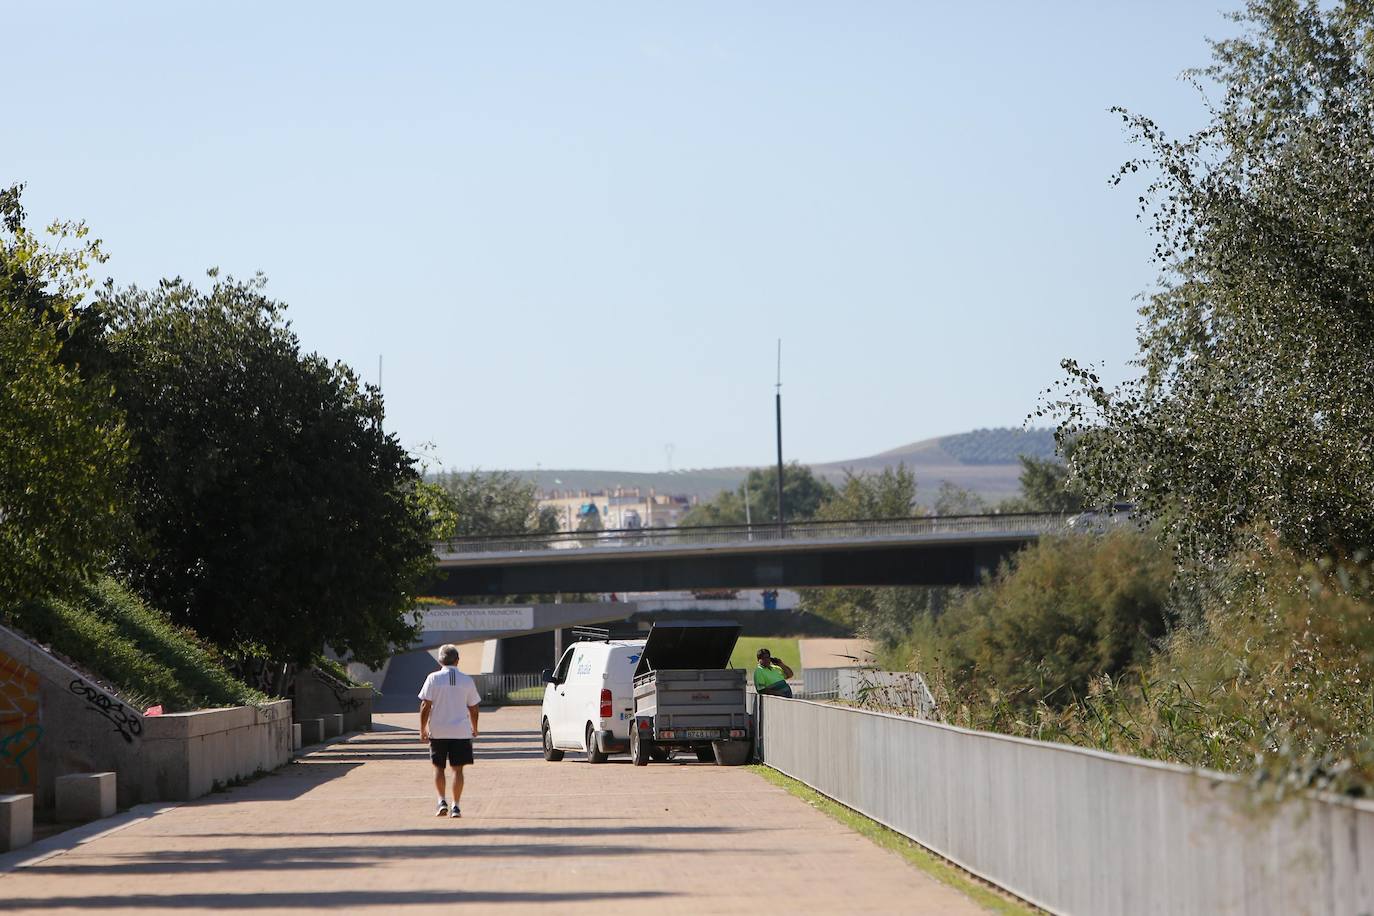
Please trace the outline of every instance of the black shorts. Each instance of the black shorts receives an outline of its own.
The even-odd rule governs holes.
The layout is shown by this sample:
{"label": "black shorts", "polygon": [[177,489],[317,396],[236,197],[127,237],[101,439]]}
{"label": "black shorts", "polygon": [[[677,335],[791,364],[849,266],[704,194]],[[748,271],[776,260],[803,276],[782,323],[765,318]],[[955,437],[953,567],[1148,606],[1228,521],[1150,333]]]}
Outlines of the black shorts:
{"label": "black shorts", "polygon": [[453,766],[469,765],[474,763],[472,739],[450,739],[430,738],[430,755],[432,764],[436,767]]}

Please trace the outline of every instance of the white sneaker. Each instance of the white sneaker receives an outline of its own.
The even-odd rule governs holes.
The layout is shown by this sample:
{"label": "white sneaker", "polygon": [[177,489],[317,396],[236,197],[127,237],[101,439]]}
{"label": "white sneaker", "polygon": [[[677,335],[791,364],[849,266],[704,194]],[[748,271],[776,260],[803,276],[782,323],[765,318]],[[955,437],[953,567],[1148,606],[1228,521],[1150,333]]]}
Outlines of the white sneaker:
{"label": "white sneaker", "polygon": [[446,800],[442,800],[438,802],[435,817],[443,817],[449,815],[449,807]]}

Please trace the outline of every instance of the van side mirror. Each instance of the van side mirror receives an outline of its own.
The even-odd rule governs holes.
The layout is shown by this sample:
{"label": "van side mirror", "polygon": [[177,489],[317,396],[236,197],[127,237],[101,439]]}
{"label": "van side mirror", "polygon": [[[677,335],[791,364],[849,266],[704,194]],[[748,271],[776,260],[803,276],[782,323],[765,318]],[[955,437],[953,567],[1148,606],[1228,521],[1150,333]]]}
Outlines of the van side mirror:
{"label": "van side mirror", "polygon": [[551,669],[543,669],[541,673],[541,681],[546,684],[550,684],[555,683],[555,679]]}

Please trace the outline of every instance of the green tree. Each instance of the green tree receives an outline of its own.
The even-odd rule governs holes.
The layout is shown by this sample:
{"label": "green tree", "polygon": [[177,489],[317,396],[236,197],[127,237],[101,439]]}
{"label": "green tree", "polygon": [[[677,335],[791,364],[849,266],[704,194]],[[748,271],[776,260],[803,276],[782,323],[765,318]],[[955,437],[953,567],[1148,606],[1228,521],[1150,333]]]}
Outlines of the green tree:
{"label": "green tree", "polygon": [[826,520],[854,520],[906,518],[919,511],[916,502],[917,483],[914,473],[902,463],[896,468],[884,468],[881,473],[855,473],[846,468],[844,481],[816,512],[816,518]]}
{"label": "green tree", "polygon": [[[714,499],[695,507],[684,516],[680,524],[686,526],[721,524],[744,524],[746,520],[746,497],[748,502],[748,515],[754,523],[775,523],[778,519],[777,468],[751,469],[746,478],[735,491],[723,491]],[[783,495],[787,521],[802,521],[814,518],[822,505],[834,496],[835,488],[829,482],[815,476],[808,466],[793,462],[784,466]]]}
{"label": "green tree", "polygon": [[541,510],[538,504],[535,484],[508,472],[471,472],[445,471],[436,475],[433,482],[438,487],[443,505],[442,516],[445,520],[440,526],[435,539],[442,540],[458,537],[551,533],[560,530],[556,512],[550,509]]}
{"label": "green tree", "polygon": [[284,306],[266,297],[263,277],[241,282],[212,273],[211,289],[202,290],[177,278],[150,290],[107,288],[98,306],[107,325],[108,366],[136,446],[134,516],[142,536],[122,556],[136,586],[176,619],[237,654],[308,664],[326,645],[375,665],[413,634],[406,615],[435,564],[430,541],[433,521],[420,496],[415,461],[382,427],[383,405],[376,388],[364,388],[348,367],[304,352],[283,318]]}
{"label": "green tree", "polygon": [[[832,520],[882,519],[908,517],[919,511],[916,505],[917,482],[914,473],[903,464],[895,468],[886,468],[880,473],[855,473],[846,469],[844,482],[817,512],[817,519]],[[802,609],[826,618],[865,635],[884,639],[889,638],[888,628],[878,626],[877,616],[880,600],[889,589],[865,588],[824,588],[805,590],[802,595]]]}
{"label": "green tree", "polygon": [[[682,518],[679,524],[684,527],[744,524],[747,518],[743,495],[744,490],[743,486],[733,491],[722,490],[716,497],[692,507]],[[758,521],[750,512],[748,516]]]}
{"label": "green tree", "polygon": [[942,480],[933,508],[935,516],[951,516],[981,514],[989,511],[986,501],[975,492],[958,486],[947,480]]}
{"label": "green tree", "polygon": [[1026,708],[1042,703],[1063,707],[1086,695],[1090,682],[1102,675],[1116,675],[1149,659],[1152,642],[1163,636],[1169,621],[1168,600],[1173,574],[1172,557],[1144,533],[1124,527],[1100,536],[1082,535],[1041,540],[1013,556],[987,585],[963,592],[943,614],[925,616],[911,638],[915,670],[945,673],[973,695],[994,687],[1009,702]]}
{"label": "green tree", "polygon": [[1155,518],[1186,552],[1215,561],[1265,529],[1307,557],[1374,544],[1374,209],[1369,200],[1374,181],[1374,4],[1366,0],[1253,0],[1235,17],[1242,34],[1212,43],[1213,64],[1196,75],[1219,89],[1204,130],[1174,140],[1149,118],[1123,113],[1128,129],[1146,153],[1122,168],[1122,178],[1142,170],[1155,177],[1139,200],[1152,225],[1164,281],[1142,310],[1139,379],[1108,389],[1095,371],[1066,359],[1065,393],[1045,405],[1061,414],[1060,437],[1080,440],[1068,461],[1096,502],[1126,496]]}
{"label": "green tree", "polygon": [[[0,602],[9,607],[52,593],[67,593],[101,566],[123,526],[121,487],[129,440],[107,390],[87,379],[62,346],[78,326],[80,299],[88,285],[88,263],[102,259],[97,242],[86,240],[86,228],[80,223],[56,223],[50,228],[57,245],[44,242],[26,228],[20,185],[0,190],[0,367],[0,530]],[[68,238],[77,242],[76,248],[59,248]]]}
{"label": "green tree", "polygon": [[1074,481],[1070,480],[1068,469],[1064,463],[1053,459],[1042,459],[1024,455],[1019,458],[1022,468],[1019,478],[1020,496],[1002,502],[998,509],[1003,512],[1036,512],[1069,514],[1083,511],[1086,504]]}

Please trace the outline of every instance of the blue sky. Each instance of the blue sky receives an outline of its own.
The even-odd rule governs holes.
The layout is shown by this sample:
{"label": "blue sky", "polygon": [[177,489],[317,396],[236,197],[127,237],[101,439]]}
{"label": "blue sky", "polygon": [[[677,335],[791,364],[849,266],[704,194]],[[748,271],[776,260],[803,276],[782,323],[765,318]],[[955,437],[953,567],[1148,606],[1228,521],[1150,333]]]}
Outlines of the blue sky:
{"label": "blue sky", "polygon": [[372,382],[382,353],[389,426],[412,448],[429,441],[445,466],[664,469],[670,442],[676,468],[771,461],[775,338],[783,337],[784,427],[788,457],[812,462],[852,458],[934,435],[1022,422],[1066,355],[1103,363],[1117,376],[1134,353],[1135,298],[1152,286],[1151,239],[1135,216],[1139,185],[1111,189],[1108,176],[1131,154],[1112,104],[1150,114],[1174,133],[1200,126],[1203,103],[1178,74],[1209,59],[1205,39],[1233,33],[1218,4],[1189,2],[776,3],[196,4],[4,3],[9,109],[0,138],[0,183],[23,181],[32,218],[84,217],[113,255],[101,271],[122,283],[154,283],[160,276],[266,272],[306,347],[349,363]]}

